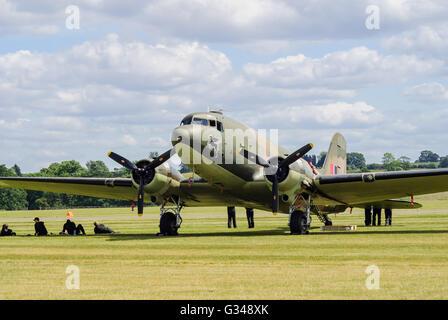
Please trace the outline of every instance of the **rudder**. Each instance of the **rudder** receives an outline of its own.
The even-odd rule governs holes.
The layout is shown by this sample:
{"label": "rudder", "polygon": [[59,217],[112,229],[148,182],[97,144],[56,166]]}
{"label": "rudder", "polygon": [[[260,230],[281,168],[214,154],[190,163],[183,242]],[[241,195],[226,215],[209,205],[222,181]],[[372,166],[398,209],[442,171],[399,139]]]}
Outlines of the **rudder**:
{"label": "rudder", "polygon": [[330,146],[327,153],[323,167],[323,174],[329,175],[338,174],[345,174],[347,165],[346,154],[346,142],[344,137],[339,133],[335,133],[331,141]]}

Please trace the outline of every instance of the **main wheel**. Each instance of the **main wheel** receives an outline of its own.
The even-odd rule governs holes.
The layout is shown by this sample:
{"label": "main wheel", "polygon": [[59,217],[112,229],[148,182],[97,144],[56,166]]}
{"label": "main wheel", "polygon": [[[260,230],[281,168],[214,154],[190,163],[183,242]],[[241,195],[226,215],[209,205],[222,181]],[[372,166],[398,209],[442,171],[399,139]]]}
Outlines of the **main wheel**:
{"label": "main wheel", "polygon": [[306,214],[300,211],[294,211],[291,215],[290,224],[290,228],[291,234],[307,234],[308,232],[306,222]]}
{"label": "main wheel", "polygon": [[161,216],[160,223],[160,233],[166,235],[178,235],[176,224],[176,215],[171,212],[166,212]]}

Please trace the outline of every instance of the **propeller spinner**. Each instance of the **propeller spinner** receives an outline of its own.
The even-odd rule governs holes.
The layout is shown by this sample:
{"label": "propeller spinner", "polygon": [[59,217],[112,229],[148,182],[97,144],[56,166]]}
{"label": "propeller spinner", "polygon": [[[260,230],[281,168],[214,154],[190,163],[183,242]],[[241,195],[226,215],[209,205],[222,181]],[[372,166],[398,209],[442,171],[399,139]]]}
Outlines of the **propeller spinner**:
{"label": "propeller spinner", "polygon": [[288,166],[302,157],[313,148],[313,144],[309,143],[292,153],[286,158],[279,163],[278,166],[274,166],[267,161],[257,155],[250,152],[242,148],[239,151],[239,153],[249,160],[265,168],[269,168],[271,172],[275,173],[267,176],[267,177],[272,183],[272,211],[275,216],[278,212],[278,185],[280,177],[285,174],[285,170]]}
{"label": "propeller spinner", "polygon": [[135,164],[127,159],[113,152],[109,152],[108,155],[110,158],[124,167],[131,170],[133,175],[139,183],[138,196],[138,214],[143,215],[144,194],[144,190],[145,180],[152,179],[155,173],[155,168],[161,165],[171,157],[172,148],[156,158],[151,162],[146,162],[140,167]]}

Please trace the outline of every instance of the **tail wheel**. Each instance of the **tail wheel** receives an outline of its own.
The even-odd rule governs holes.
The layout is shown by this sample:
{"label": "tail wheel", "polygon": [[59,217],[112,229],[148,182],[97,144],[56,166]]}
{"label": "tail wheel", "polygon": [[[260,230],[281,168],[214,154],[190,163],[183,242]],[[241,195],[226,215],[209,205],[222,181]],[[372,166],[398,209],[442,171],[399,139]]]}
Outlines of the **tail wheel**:
{"label": "tail wheel", "polygon": [[291,234],[308,234],[307,226],[306,221],[306,214],[300,211],[293,211],[291,215],[290,224],[290,228]]}
{"label": "tail wheel", "polygon": [[176,224],[176,217],[174,213],[170,212],[166,212],[161,216],[160,223],[160,233],[166,235],[176,235],[178,234]]}

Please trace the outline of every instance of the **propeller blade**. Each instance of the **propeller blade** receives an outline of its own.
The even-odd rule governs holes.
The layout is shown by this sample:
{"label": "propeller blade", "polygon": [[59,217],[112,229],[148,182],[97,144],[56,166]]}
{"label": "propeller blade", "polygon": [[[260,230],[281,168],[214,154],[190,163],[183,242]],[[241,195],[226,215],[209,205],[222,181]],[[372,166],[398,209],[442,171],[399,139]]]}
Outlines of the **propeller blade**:
{"label": "propeller blade", "polygon": [[131,170],[136,170],[138,169],[136,165],[132,162],[125,158],[113,152],[109,152],[108,155],[109,157],[121,165]]}
{"label": "propeller blade", "polygon": [[144,195],[144,189],[143,191],[144,183],[144,179],[142,175],[140,177],[139,189],[138,196],[138,215],[142,215],[143,213]]}
{"label": "propeller blade", "polygon": [[292,153],[285,159],[279,164],[279,167],[284,167],[288,166],[303,156],[313,148],[313,144],[311,143],[308,144],[302,147],[296,151]]}
{"label": "propeller blade", "polygon": [[250,161],[254,162],[257,164],[266,168],[270,167],[270,164],[265,160],[257,155],[242,148],[240,148],[239,151],[240,154]]}
{"label": "propeller blade", "polygon": [[172,148],[161,155],[155,158],[147,167],[148,169],[153,168],[155,168],[159,166],[169,159],[171,156]]}
{"label": "propeller blade", "polygon": [[272,206],[272,211],[274,215],[277,215],[278,211],[278,179],[277,175],[273,175],[272,194],[273,194],[272,201],[273,199]]}

